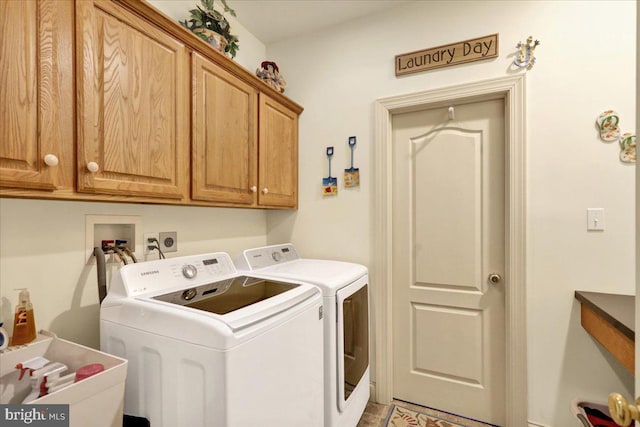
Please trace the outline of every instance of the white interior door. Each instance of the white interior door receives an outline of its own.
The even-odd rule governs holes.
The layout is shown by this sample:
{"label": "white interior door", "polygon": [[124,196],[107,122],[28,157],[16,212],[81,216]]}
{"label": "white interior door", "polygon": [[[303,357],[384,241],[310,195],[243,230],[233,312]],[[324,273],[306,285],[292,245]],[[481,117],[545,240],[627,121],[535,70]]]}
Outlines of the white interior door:
{"label": "white interior door", "polygon": [[448,120],[447,106],[393,116],[393,305],[393,398],[443,410],[499,425],[505,425],[505,351],[504,288],[510,284],[505,268],[505,145],[504,100],[498,99],[454,106],[454,120]]}

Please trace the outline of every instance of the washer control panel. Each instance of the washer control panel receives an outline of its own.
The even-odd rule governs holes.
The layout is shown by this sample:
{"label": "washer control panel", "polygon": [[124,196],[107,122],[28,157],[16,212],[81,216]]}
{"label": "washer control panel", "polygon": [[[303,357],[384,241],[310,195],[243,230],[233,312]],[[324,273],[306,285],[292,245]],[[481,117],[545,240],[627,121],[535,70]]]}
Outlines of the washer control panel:
{"label": "washer control panel", "polygon": [[253,270],[263,268],[295,260],[300,259],[293,245],[289,243],[289,244],[276,245],[245,250],[237,262],[240,269]]}
{"label": "washer control panel", "polygon": [[201,283],[213,281],[236,274],[236,270],[228,254],[223,253],[208,254],[189,256],[129,264],[121,268],[120,272],[127,295],[132,296],[184,286],[186,288],[196,286]]}

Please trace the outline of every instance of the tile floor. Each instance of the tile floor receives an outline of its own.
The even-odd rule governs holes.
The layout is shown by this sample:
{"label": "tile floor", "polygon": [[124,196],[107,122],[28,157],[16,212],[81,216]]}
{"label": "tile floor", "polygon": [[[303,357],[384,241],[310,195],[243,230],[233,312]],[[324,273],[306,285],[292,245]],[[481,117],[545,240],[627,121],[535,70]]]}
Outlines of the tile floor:
{"label": "tile floor", "polygon": [[357,426],[358,427],[384,427],[384,422],[389,411],[390,405],[386,405],[373,402],[368,402],[364,412]]}
{"label": "tile floor", "polygon": [[[384,423],[387,417],[391,405],[386,405],[372,402],[368,402],[362,417],[356,427],[385,427]],[[489,425],[481,422],[467,419],[463,420],[454,415],[442,413],[438,413],[438,411],[433,409],[421,407],[421,406],[393,399],[392,403],[397,406],[424,413],[432,414],[438,417],[444,417],[444,419],[451,420],[451,422],[460,423],[463,425],[471,427],[489,427]]]}

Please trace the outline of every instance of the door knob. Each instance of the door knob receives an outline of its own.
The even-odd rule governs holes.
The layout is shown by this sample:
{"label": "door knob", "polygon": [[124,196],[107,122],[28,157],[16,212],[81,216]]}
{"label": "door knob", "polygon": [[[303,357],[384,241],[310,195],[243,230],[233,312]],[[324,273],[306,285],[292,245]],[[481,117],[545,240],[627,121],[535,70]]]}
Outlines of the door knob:
{"label": "door knob", "polygon": [[608,401],[609,411],[611,416],[617,425],[625,427],[631,425],[633,420],[640,420],[640,398],[636,399],[635,405],[629,404],[625,397],[618,393],[613,393],[609,395]]}
{"label": "door knob", "polygon": [[492,284],[495,284],[499,283],[502,279],[501,275],[497,273],[490,273],[488,277],[488,282]]}
{"label": "door knob", "polygon": [[257,191],[257,186],[253,185],[255,186],[250,187],[251,192],[256,193]]}
{"label": "door knob", "polygon": [[262,189],[262,193],[266,195],[267,193],[268,195],[268,190],[269,192],[268,187],[267,189],[266,187]]}

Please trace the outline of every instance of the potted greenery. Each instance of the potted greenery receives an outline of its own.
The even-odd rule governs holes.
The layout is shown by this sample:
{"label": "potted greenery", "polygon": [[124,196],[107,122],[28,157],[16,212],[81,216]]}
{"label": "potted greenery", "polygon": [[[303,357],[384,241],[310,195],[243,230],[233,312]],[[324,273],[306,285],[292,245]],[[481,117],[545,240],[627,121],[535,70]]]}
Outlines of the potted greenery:
{"label": "potted greenery", "polygon": [[[218,50],[227,54],[234,58],[239,48],[239,42],[238,37],[230,33],[230,24],[222,13],[214,9],[214,0],[200,0],[200,4],[195,6],[198,8],[190,10],[191,18],[180,22],[181,25],[190,30]],[[224,8],[224,12],[227,12],[236,17],[235,11],[228,6],[226,0],[220,0]]]}

